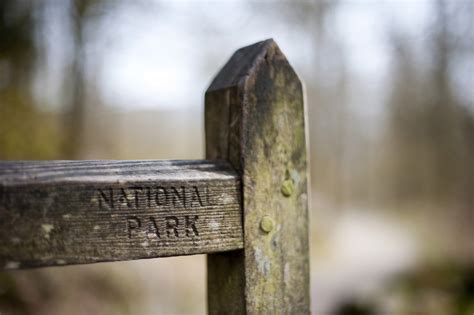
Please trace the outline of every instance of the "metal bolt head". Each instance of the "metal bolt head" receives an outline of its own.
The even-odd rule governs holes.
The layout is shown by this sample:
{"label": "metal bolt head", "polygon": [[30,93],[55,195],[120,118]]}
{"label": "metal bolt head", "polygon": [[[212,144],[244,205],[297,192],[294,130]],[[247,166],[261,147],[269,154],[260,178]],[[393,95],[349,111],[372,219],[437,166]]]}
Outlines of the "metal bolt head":
{"label": "metal bolt head", "polygon": [[274,227],[274,223],[271,217],[267,215],[266,215],[264,216],[263,216],[260,222],[260,228],[263,232],[268,233],[272,231]]}
{"label": "metal bolt head", "polygon": [[294,185],[292,180],[290,179],[286,179],[288,180],[284,180],[283,184],[282,182],[281,190],[282,194],[286,197],[290,197],[293,194],[294,190]]}

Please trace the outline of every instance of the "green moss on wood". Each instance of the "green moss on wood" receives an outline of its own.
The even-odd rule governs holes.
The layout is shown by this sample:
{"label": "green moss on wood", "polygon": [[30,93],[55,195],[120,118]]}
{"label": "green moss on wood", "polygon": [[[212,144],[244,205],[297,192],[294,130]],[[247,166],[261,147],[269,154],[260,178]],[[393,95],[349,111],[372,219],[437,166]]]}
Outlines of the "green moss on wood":
{"label": "green moss on wood", "polygon": [[[226,264],[228,270],[243,270],[245,289],[238,293],[245,296],[245,311],[250,314],[269,313],[309,313],[309,275],[306,143],[304,126],[305,116],[301,82],[273,40],[269,40],[239,50],[218,75],[206,94],[206,122],[207,158],[227,158],[242,174],[244,221],[244,245],[243,260],[236,260],[234,264]],[[217,283],[209,282],[209,311],[224,310],[233,313],[232,305],[226,308],[224,300],[229,300],[229,295],[237,293],[231,285],[221,285],[225,280],[212,277]],[[262,230],[262,216],[271,217],[275,228]],[[211,276],[219,265],[219,258],[210,257],[216,263],[208,265]]]}

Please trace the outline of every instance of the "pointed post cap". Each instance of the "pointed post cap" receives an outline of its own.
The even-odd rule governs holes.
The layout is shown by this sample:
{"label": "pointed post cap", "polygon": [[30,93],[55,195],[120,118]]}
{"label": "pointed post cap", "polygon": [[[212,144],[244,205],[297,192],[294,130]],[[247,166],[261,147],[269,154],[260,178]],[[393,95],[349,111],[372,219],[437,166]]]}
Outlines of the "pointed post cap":
{"label": "pointed post cap", "polygon": [[293,70],[288,61],[274,40],[271,38],[239,49],[233,54],[229,60],[219,72],[213,80],[207,91],[208,92],[219,90],[240,85],[245,85],[245,82],[257,71],[259,64],[266,61],[270,61],[274,58],[285,62]]}

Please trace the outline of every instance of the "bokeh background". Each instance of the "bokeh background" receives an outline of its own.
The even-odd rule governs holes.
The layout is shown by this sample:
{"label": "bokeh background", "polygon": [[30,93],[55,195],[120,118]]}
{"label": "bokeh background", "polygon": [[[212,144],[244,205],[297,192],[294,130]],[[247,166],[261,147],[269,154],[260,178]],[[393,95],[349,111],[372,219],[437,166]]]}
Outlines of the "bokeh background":
{"label": "bokeh background", "polygon": [[[182,2],[106,0],[0,0],[0,159],[199,159],[204,157],[203,94],[213,77],[237,48],[272,36],[305,82],[309,118],[311,165],[311,293],[313,314],[474,314],[474,0],[435,1],[414,0],[382,1],[246,1]],[[205,255],[127,262],[0,272],[0,314],[201,314],[206,312]]]}

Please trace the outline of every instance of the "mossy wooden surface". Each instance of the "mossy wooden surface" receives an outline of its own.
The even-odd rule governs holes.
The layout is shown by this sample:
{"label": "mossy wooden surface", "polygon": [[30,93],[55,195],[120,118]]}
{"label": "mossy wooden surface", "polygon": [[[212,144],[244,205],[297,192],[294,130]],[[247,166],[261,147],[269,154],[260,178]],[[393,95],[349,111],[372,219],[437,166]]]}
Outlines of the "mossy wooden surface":
{"label": "mossy wooden surface", "polygon": [[210,159],[227,159],[242,175],[244,249],[240,251],[208,255],[208,305],[210,314],[304,314],[310,311],[309,285],[308,206],[308,193],[305,118],[302,84],[283,54],[273,40],[267,40],[238,50],[213,81],[206,94],[205,122],[206,130],[206,157]]}
{"label": "mossy wooden surface", "polygon": [[7,162],[0,162],[0,268],[14,269],[30,267],[111,261],[206,253],[233,250],[243,247],[241,215],[241,195],[239,177],[227,162],[221,161],[34,161]]}

